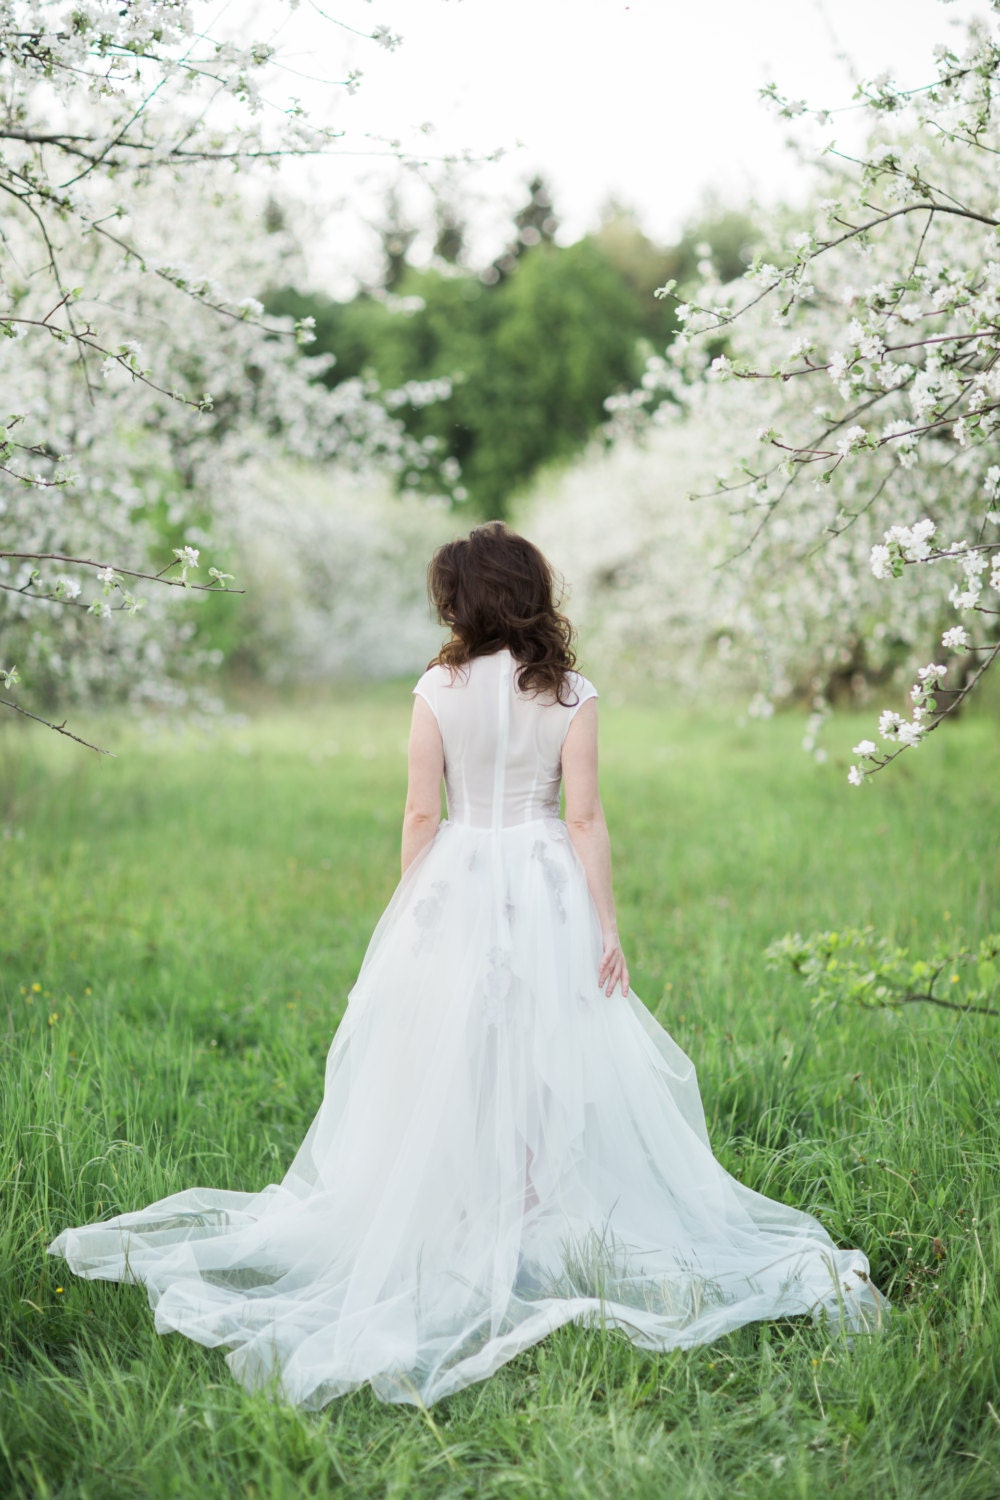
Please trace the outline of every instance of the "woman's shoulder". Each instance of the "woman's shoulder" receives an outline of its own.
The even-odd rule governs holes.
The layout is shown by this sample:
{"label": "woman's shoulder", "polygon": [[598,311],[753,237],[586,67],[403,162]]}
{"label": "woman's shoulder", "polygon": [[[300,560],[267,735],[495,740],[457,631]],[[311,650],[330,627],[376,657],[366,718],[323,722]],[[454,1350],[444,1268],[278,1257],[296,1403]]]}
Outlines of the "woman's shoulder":
{"label": "woman's shoulder", "polygon": [[594,684],[580,672],[573,670],[567,673],[567,682],[571,692],[571,700],[568,706],[575,710],[588,700],[599,697],[598,690]]}
{"label": "woman's shoulder", "polygon": [[571,717],[582,704],[591,698],[598,698],[598,691],[594,684],[581,673],[573,669],[565,668],[558,687],[540,689],[529,687],[520,691],[520,695],[547,709],[557,710]]}
{"label": "woman's shoulder", "polygon": [[418,679],[417,686],[422,684],[447,682],[451,681],[451,670],[439,662],[432,662]]}
{"label": "woman's shoulder", "polygon": [[467,681],[469,674],[467,669],[461,668],[455,669],[443,663],[436,662],[431,664],[414,685],[412,692],[424,697],[433,705],[442,691],[448,690]]}
{"label": "woman's shoulder", "polygon": [[452,676],[451,671],[440,663],[432,663],[419,678],[415,684],[412,691],[423,695],[429,696],[450,683]]}

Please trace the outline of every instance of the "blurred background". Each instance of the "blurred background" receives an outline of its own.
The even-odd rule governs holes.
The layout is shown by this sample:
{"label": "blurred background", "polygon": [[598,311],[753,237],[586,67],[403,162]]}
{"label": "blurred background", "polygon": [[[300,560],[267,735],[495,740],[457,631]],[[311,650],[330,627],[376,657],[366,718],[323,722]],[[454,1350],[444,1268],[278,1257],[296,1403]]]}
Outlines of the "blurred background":
{"label": "blurred background", "polygon": [[[136,184],[128,215],[146,251],[198,272],[281,327],[305,319],[316,337],[277,372],[264,370],[260,350],[225,342],[178,299],[150,307],[147,286],[130,293],[131,323],[148,327],[153,354],[214,395],[213,413],[183,429],[111,371],[97,414],[64,370],[63,426],[87,460],[86,479],[31,507],[40,550],[70,551],[67,516],[83,516],[79,545],[143,567],[185,545],[234,576],[243,598],[148,599],[143,621],[73,619],[19,602],[20,575],[9,569],[0,647],[42,707],[128,700],[150,709],[217,711],[225,697],[419,673],[441,639],[423,590],[426,562],[435,545],[487,518],[504,518],[539,542],[563,576],[586,670],[622,684],[651,677],[673,691],[731,692],[744,704],[762,684],[759,613],[748,612],[748,589],[769,600],[775,577],[720,567],[733,543],[725,506],[707,493],[754,436],[724,405],[683,408],[656,369],[678,333],[676,301],[655,295],[667,283],[682,294],[707,276],[729,283],[812,217],[829,175],[822,148],[861,149],[863,122],[853,95],[858,81],[890,69],[901,87],[919,86],[933,73],[934,51],[987,11],[985,0],[777,1],[756,10],[730,0],[682,14],[664,4],[590,0],[574,7],[422,0],[373,6],[350,0],[331,17],[310,0],[295,9],[274,1],[220,11],[214,34],[259,37],[274,49],[256,109],[295,114],[338,134],[319,155],[284,155],[236,173],[209,162],[178,186]],[[861,697],[914,652],[911,638],[858,658],[859,605],[836,647],[810,605],[782,600],[772,639],[800,638],[763,685],[779,698]],[[88,266],[102,314],[129,301],[121,266]],[[769,82],[833,113],[782,119],[759,98]],[[41,364],[34,412],[53,413],[52,375]],[[924,621],[929,646],[941,622]]]}

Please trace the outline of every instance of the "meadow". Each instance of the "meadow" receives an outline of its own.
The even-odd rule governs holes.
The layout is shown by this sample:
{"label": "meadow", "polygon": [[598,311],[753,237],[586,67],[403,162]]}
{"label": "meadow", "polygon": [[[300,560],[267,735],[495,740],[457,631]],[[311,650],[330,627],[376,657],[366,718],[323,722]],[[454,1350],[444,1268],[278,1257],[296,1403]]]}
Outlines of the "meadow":
{"label": "meadow", "polygon": [[280,1179],[321,1098],[325,1055],[372,929],[396,881],[410,695],[394,684],[268,712],[209,738],[145,737],[112,721],[93,727],[120,755],[104,762],[41,731],[0,736],[0,997],[4,1019],[0,1073],[0,1495],[75,1500],[318,1496],[794,1500],[815,1496],[990,1500],[1000,1495],[1000,1213],[1000,1021],[913,1005],[897,1012],[814,1006],[793,977],[765,969],[762,950],[785,932],[870,923],[920,952],[951,932],[974,941],[997,927],[1000,742],[996,719],[982,715],[951,726],[859,792],[848,788],[836,749],[870,732],[870,717],[835,720],[827,767],[801,754],[798,716],[742,723],[653,704],[603,704],[603,785],[614,844],[621,924],[637,992],[697,1062],[715,1151],[748,1185],[818,1214],[838,1243],[862,1246],[894,1308],[883,1333],[850,1341],[800,1320],[748,1327],[706,1348],[654,1357],[617,1335],[566,1327],[479,1384],[426,1411],[382,1405],[365,1389],[310,1415],[243,1392],[217,1352],[155,1333],[142,1288],[78,1281],[43,1248],[60,1228],[136,1207],[193,1184],[249,1189]]}

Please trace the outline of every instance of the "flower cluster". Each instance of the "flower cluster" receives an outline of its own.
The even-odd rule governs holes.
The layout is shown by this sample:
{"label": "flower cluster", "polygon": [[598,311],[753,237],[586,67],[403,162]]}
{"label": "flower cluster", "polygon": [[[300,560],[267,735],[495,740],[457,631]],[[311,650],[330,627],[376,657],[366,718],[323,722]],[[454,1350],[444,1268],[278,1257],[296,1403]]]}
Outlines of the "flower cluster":
{"label": "flower cluster", "polygon": [[[659,422],[639,440],[620,428],[614,444],[594,446],[560,472],[546,474],[519,507],[515,523],[555,559],[573,587],[569,605],[590,668],[597,677],[617,682],[660,680],[693,695],[711,687],[729,696],[749,693],[753,677],[736,645],[749,627],[745,601],[734,586],[735,573],[719,566],[733,540],[725,506],[709,499],[692,506],[689,492],[703,480],[706,451],[724,464],[732,458],[732,443],[716,429],[710,410],[690,410],[684,420],[670,421],[669,413],[677,408],[668,403]],[[750,703],[750,714],[770,715],[774,705],[762,696]],[[614,525],[608,525],[608,495],[615,496]]]}
{"label": "flower cluster", "polygon": [[[940,640],[961,658],[935,679],[917,673],[910,716],[885,718],[892,750],[859,752],[849,778],[855,784],[919,742],[969,694],[1000,653],[1000,463],[1000,263],[994,163],[1000,150],[1000,40],[986,23],[972,23],[962,49],[940,48],[930,86],[905,93],[885,79],[859,90],[859,106],[871,117],[868,142],[856,160],[826,158],[821,189],[805,215],[778,211],[764,234],[782,253],[755,259],[741,280],[722,286],[708,264],[677,310],[683,327],[669,354],[687,409],[713,413],[718,433],[743,432],[746,454],[713,487],[728,509],[732,596],[739,599],[743,625],[734,645],[758,657],[768,698],[867,695],[875,685],[902,687]],[[630,409],[631,425],[654,407],[659,374]],[[787,119],[812,114],[767,90]]]}
{"label": "flower cluster", "polygon": [[[269,97],[280,81],[273,47],[250,38],[208,35],[195,7],[173,0],[82,0],[69,11],[46,0],[0,0],[0,186],[5,190],[4,258],[0,273],[0,386],[17,396],[0,432],[0,469],[10,482],[1,498],[0,594],[5,643],[36,703],[123,699],[173,710],[191,704],[214,707],[203,678],[217,657],[198,648],[197,601],[233,581],[221,564],[204,570],[204,551],[218,547],[263,455],[280,453],[362,469],[376,463],[404,473],[433,466],[435,454],[408,436],[395,408],[438,398],[439,388],[383,393],[369,379],[346,380],[330,391],[320,380],[327,361],[302,356],[312,321],[265,319],[258,291],[294,274],[300,262],[292,207],[269,234],[260,232],[260,202],[276,193],[256,175],[286,155],[322,149],[338,137]],[[373,44],[394,49],[400,38],[380,27],[370,33]],[[135,618],[127,632],[113,628],[123,614]],[[146,599],[129,590],[142,577]]]}
{"label": "flower cluster", "polygon": [[901,576],[906,563],[923,561],[930,555],[932,539],[936,531],[935,522],[925,518],[912,526],[894,525],[885,532],[883,542],[872,547],[870,559],[873,576],[878,579]]}

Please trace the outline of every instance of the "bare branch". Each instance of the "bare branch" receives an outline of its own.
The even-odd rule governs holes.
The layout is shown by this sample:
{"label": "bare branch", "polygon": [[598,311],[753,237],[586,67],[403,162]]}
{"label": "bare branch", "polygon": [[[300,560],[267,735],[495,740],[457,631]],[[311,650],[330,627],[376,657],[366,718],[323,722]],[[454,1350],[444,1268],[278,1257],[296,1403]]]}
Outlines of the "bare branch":
{"label": "bare branch", "polygon": [[98,754],[116,758],[113,752],[96,745],[69,731],[65,726],[65,721],[60,726],[37,714],[29,711],[12,701],[5,698],[0,698],[1,705],[56,732],[93,751]]}
{"label": "bare branch", "polygon": [[901,1004],[924,1002],[954,1011],[993,1016],[1000,1016],[1000,1010],[993,1007],[974,1004],[949,1001],[930,992],[926,993],[905,991],[882,1003],[888,1008]]}

